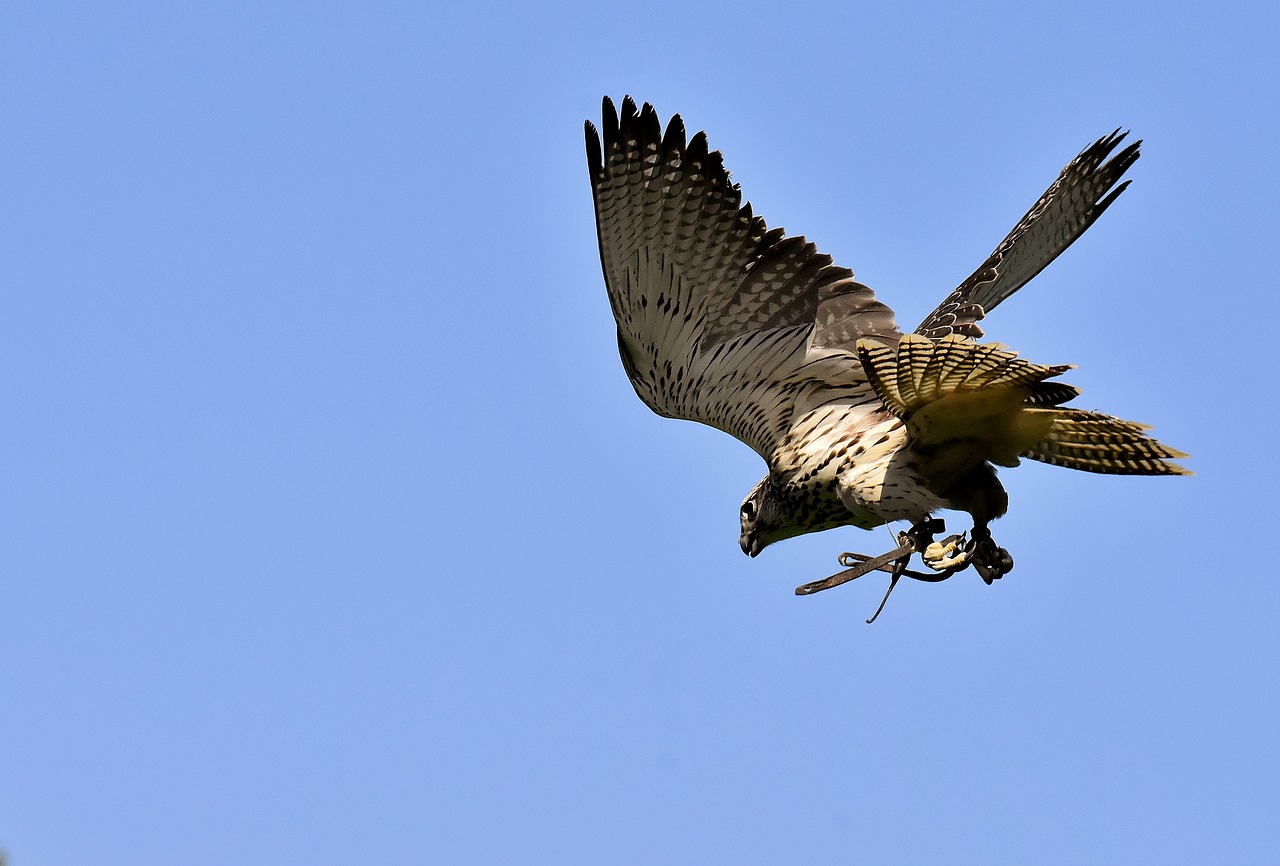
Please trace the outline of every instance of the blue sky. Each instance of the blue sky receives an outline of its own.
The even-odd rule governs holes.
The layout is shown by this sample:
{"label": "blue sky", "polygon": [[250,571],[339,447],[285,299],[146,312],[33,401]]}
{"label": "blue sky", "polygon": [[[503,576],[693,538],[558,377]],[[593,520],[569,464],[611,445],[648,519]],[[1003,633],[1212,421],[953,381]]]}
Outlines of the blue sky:
{"label": "blue sky", "polygon": [[[1276,11],[1262,4],[919,5],[709,5],[121,4],[11,5],[0,33],[0,399],[5,407],[0,472],[0,844],[13,864],[561,862],[1275,862],[1277,587],[1271,557],[1275,368]],[[992,588],[968,573],[942,585],[904,584],[874,627],[863,625],[885,586],[874,578],[801,600],[792,587],[835,571],[838,552],[887,550],[889,534],[842,530],[785,542],[748,561],[737,548],[737,505],[764,469],[750,449],[713,430],[654,417],[634,396],[620,367],[597,257],[581,125],[627,92],[707,132],[760,214],[832,253],[912,325],[975,267],[1079,148],[1119,125],[1146,140],[1128,192],[1078,244],[985,322],[988,334],[1040,363],[1073,362],[1082,405],[1155,424],[1159,438],[1193,454],[1194,478],[1116,479],[1033,465],[1002,473],[1013,508],[994,528],[1018,568]]]}

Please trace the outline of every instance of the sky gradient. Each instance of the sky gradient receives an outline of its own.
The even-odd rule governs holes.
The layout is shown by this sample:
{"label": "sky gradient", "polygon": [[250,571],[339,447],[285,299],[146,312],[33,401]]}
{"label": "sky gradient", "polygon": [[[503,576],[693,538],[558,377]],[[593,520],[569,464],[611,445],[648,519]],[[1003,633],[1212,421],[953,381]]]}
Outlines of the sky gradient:
{"label": "sky gradient", "polygon": [[[1080,3],[1047,12],[1014,3],[857,9],[844,4],[560,5],[50,3],[11,5],[0,33],[0,426],[0,845],[13,865],[555,862],[1266,863],[1277,859],[1277,583],[1272,555],[1277,385],[1268,329],[1275,321],[1277,13],[1265,4]],[[749,561],[737,547],[739,502],[765,469],[749,448],[712,429],[657,418],[636,399],[620,366],[596,248],[581,123],[628,93],[708,134],[759,214],[831,252],[912,327],[987,255],[1073,155],[1119,125],[1146,141],[1129,190],[1076,245],[983,323],[988,335],[1038,363],[1076,363],[1077,404],[1153,424],[1159,439],[1190,453],[1194,478],[1105,478],[1033,464],[1002,472],[1012,510],[992,528],[1018,566],[991,588],[970,572],[940,585],[903,584],[875,626],[864,625],[885,587],[878,577],[803,599],[792,588],[835,571],[838,552],[888,550],[889,532],[845,529],[784,542]]]}

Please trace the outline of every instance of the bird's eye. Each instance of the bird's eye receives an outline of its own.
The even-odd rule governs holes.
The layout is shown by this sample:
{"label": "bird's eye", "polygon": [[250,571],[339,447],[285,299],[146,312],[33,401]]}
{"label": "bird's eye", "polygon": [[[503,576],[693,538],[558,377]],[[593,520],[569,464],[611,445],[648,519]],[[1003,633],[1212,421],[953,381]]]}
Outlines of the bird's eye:
{"label": "bird's eye", "polygon": [[753,500],[746,500],[741,507],[741,515],[743,519],[749,521],[754,519],[756,511],[755,504]]}

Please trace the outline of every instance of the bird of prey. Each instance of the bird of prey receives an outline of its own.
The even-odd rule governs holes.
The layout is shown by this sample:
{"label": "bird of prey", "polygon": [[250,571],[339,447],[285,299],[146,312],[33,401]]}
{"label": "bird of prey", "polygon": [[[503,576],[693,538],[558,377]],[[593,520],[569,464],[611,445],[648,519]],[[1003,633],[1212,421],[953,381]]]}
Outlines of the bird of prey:
{"label": "bird of prey", "polygon": [[[620,113],[606,96],[601,130],[586,122],[586,143],[601,260],[624,369],[641,400],[659,415],[707,423],[749,444],[767,462],[768,472],[740,505],[741,549],[752,558],[776,541],[845,525],[867,528],[908,520],[897,548],[879,557],[843,554],[844,571],[795,590],[806,595],[878,570],[891,573],[890,591],[902,575],[936,582],[972,565],[988,584],[1012,569],[1012,557],[992,540],[988,523],[1006,512],[1009,500],[993,468],[1015,466],[1022,457],[1089,472],[1148,475],[1189,474],[1169,459],[1187,456],[1144,435],[1148,427],[1101,413],[1065,407],[1080,391],[1055,379],[1071,365],[1044,366],[1024,361],[1002,344],[982,343],[979,320],[1035,276],[1089,227],[1130,183],[1119,179],[1139,156],[1139,141],[1117,150],[1126,135],[1117,131],[1096,141],[1074,159],[988,258],[909,334],[898,328],[893,311],[805,238],[769,228],[743,199],[703,132],[688,139],[679,114],[663,128],[654,107],[625,98]],[[943,508],[967,512],[973,521],[970,533],[933,540],[946,527],[932,515]],[[906,569],[916,551],[931,571]]]}

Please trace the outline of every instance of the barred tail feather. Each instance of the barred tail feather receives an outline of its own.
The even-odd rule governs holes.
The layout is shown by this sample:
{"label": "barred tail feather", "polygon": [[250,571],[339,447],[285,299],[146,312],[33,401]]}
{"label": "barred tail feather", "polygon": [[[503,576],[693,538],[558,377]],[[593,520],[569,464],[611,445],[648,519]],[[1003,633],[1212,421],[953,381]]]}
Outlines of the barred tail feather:
{"label": "barred tail feather", "polygon": [[[1070,365],[1044,366],[1026,362],[1001,344],[978,344],[953,334],[937,341],[909,333],[892,346],[875,339],[861,339],[856,348],[870,383],[890,411],[906,422],[914,439],[927,443],[972,434],[955,428],[985,425],[989,413],[1007,414],[1034,407],[1052,407],[1068,401],[1080,393],[1074,386],[1047,381],[1071,369]],[[1049,418],[1038,418],[1036,424],[1047,428]],[[1040,435],[1025,444],[1035,444]]]}
{"label": "barred tail feather", "polygon": [[1003,466],[1015,466],[1021,457],[1094,473],[1157,475],[1191,474],[1168,460],[1187,456],[1145,435],[1146,426],[1094,412],[1059,407],[1080,394],[1075,387],[1051,380],[1072,368],[1068,365],[1044,366],[1025,361],[1000,344],[979,344],[953,334],[936,341],[917,335],[904,335],[894,346],[875,339],[861,339],[856,347],[868,380],[889,411],[902,419],[913,444],[929,455],[936,474],[979,458]]}
{"label": "barred tail feather", "polygon": [[1188,475],[1193,473],[1168,460],[1189,456],[1144,435],[1149,427],[1101,413],[1068,409],[1056,409],[1053,427],[1041,441],[1021,455],[1041,462],[1094,473],[1136,475]]}

